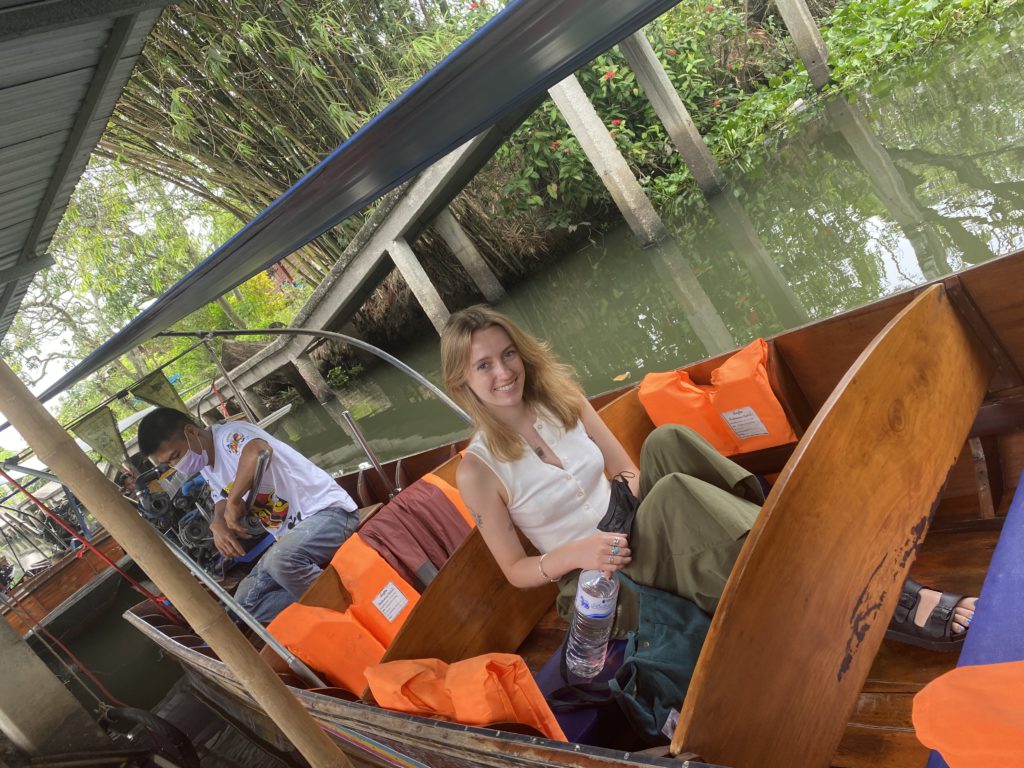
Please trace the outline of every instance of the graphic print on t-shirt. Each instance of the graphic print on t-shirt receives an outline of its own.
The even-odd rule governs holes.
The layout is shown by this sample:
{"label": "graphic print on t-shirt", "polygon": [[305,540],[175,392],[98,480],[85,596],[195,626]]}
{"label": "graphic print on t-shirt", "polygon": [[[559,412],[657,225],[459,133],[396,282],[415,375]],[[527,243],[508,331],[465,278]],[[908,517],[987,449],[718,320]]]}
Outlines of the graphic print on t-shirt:
{"label": "graphic print on t-shirt", "polygon": [[[252,511],[259,519],[262,525],[269,531],[273,531],[279,528],[288,517],[289,505],[287,500],[276,498],[275,489],[271,489],[257,493],[253,504]],[[223,493],[226,498],[234,483],[232,482],[224,488]],[[289,520],[288,529],[293,528],[298,520]]]}
{"label": "graphic print on t-shirt", "polygon": [[[251,510],[259,519],[264,528],[270,531],[275,531],[288,519],[289,503],[287,499],[281,499],[276,496],[276,489],[272,487],[268,490],[261,490],[257,493]],[[231,454],[240,454],[244,445],[250,437],[240,432],[235,431],[227,433],[224,437],[224,447]],[[233,481],[225,487],[222,493],[225,499],[233,486]],[[288,529],[292,528],[299,520],[293,519],[288,521]]]}

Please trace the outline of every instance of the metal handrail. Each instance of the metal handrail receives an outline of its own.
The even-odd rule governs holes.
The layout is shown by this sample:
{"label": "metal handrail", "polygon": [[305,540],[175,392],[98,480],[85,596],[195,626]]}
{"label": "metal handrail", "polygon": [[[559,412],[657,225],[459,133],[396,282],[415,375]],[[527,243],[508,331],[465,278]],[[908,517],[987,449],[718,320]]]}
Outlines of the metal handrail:
{"label": "metal handrail", "polygon": [[197,331],[166,331],[156,335],[167,337],[197,337],[201,338],[212,337],[270,335],[308,336],[338,340],[368,352],[390,364],[427,388],[453,411],[458,416],[468,424],[472,424],[471,417],[445,393],[421,374],[400,360],[381,349],[365,341],[340,333],[321,330],[290,327],[286,328]]}

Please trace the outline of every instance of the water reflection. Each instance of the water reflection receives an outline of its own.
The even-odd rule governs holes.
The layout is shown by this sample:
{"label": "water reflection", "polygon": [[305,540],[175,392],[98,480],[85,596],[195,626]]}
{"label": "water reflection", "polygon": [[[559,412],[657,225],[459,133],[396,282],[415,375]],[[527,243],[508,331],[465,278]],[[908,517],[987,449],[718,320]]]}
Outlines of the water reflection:
{"label": "water reflection", "polygon": [[[501,306],[537,335],[549,339],[560,356],[573,363],[586,390],[594,394],[638,379],[648,370],[671,368],[814,319],[825,317],[1024,246],[1024,73],[1019,13],[1008,12],[988,32],[963,42],[956,51],[937,50],[851,103],[829,103],[776,148],[769,159],[745,173],[730,173],[727,191],[666,221],[675,240],[661,249],[641,250],[623,225],[513,288]],[[340,398],[367,411],[359,421],[375,450],[386,459],[446,442],[466,432],[456,419],[414,383],[382,365],[341,393]],[[315,440],[307,427],[294,430],[305,449],[336,470],[362,461],[357,447],[322,413],[313,413],[322,430]],[[395,354],[439,383],[438,339],[432,336]]]}

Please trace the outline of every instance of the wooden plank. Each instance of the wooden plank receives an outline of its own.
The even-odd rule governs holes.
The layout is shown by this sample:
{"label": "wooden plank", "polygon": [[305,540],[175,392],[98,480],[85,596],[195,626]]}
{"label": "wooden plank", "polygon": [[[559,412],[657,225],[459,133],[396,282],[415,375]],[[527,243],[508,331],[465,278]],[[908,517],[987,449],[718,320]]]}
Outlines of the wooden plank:
{"label": "wooden plank", "polygon": [[980,518],[991,519],[995,517],[995,510],[1001,501],[1003,488],[1001,465],[999,461],[998,448],[994,437],[985,438],[970,438],[968,444],[970,448],[979,503]]}
{"label": "wooden plank", "polygon": [[827,401],[837,385],[860,354],[893,317],[911,302],[914,294],[904,293],[872,304],[795,330],[774,338],[775,343],[811,407],[816,412]]}
{"label": "wooden plank", "polygon": [[959,274],[960,281],[976,305],[982,309],[987,323],[1018,371],[1024,371],[1024,303],[1013,287],[1019,284],[1021,263],[1024,258],[1024,251],[1011,256],[990,262]]}
{"label": "wooden plank", "polygon": [[947,294],[964,321],[987,351],[993,360],[994,370],[989,386],[989,392],[999,392],[1024,385],[1024,378],[998,336],[990,326],[982,311],[974,301],[969,292],[958,275],[952,275],[943,281]]}
{"label": "wooden plank", "polygon": [[436,658],[450,663],[488,652],[515,652],[537,623],[548,611],[557,595],[557,588],[552,584],[533,589],[518,589],[509,583],[493,558],[478,530],[474,529],[453,554],[420,598],[385,654],[383,662],[401,659]]}
{"label": "wooden plank", "polygon": [[923,538],[938,493],[965,440],[992,368],[938,285],[925,290],[876,337],[848,371],[809,428],[771,492],[732,572],[686,697],[672,750],[697,752],[709,761],[737,767],[826,766],[835,752],[896,603],[903,580]]}
{"label": "wooden plank", "polygon": [[836,768],[907,768],[911,766],[923,766],[927,759],[929,752],[917,739],[912,729],[905,728],[901,729],[880,728],[866,725],[850,725],[845,730],[839,747],[831,763]]}

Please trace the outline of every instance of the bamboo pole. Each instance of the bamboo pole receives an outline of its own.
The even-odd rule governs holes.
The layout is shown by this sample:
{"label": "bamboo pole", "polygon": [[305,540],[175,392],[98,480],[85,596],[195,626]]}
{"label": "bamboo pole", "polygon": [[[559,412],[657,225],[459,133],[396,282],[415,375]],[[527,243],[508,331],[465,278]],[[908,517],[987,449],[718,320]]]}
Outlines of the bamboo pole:
{"label": "bamboo pole", "polygon": [[143,569],[272,719],[313,768],[351,768],[351,762],[329,738],[243,636],[227,615],[164,546],[156,531],[144,521],[46,410],[4,361],[0,359],[0,410],[46,465],[53,470]]}

